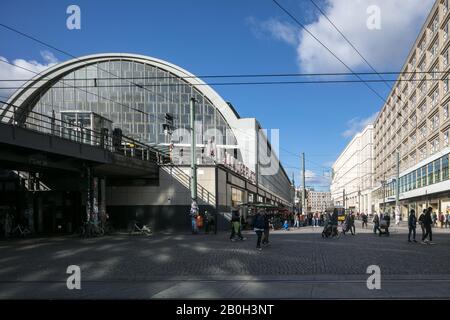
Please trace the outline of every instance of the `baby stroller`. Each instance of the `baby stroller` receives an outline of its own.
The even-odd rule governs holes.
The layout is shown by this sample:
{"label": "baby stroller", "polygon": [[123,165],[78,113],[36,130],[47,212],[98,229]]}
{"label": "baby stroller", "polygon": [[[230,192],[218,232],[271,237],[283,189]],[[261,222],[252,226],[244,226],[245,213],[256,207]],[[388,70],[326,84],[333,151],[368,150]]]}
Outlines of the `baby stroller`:
{"label": "baby stroller", "polygon": [[389,233],[390,219],[389,215],[385,215],[381,221],[380,219],[379,232],[379,236],[384,235],[389,236]]}
{"label": "baby stroller", "polygon": [[327,221],[324,226],[324,228],[322,232],[322,238],[326,238],[338,236],[338,233],[337,226],[332,224],[331,223]]}

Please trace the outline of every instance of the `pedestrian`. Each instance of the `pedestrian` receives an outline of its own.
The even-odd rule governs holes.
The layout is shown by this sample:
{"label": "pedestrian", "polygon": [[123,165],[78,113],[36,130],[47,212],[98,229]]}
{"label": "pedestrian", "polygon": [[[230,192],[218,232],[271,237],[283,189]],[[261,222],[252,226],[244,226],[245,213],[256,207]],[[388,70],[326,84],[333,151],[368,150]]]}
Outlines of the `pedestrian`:
{"label": "pedestrian", "polygon": [[268,213],[266,212],[265,211],[264,218],[264,228],[262,240],[262,244],[266,246],[269,245],[269,241],[270,225],[270,217]]}
{"label": "pedestrian", "polygon": [[212,218],[208,211],[205,210],[204,215],[204,220],[205,234],[208,234],[210,230],[211,222]]}
{"label": "pedestrian", "polygon": [[[423,223],[424,224],[425,232],[425,233],[422,238],[422,243],[424,244],[428,243],[429,244],[434,244],[432,241],[432,229],[433,219],[431,215],[432,211],[432,208],[430,207],[426,210]],[[427,241],[426,237],[429,237],[429,241]]]}
{"label": "pedestrian", "polygon": [[450,224],[450,214],[447,212],[445,215],[445,222],[446,228],[448,228]]}
{"label": "pedestrian", "polygon": [[283,229],[286,231],[289,231],[289,227],[288,220],[285,220],[283,225]]}
{"label": "pedestrian", "polygon": [[445,219],[444,215],[441,211],[439,215],[439,220],[441,228],[442,228],[444,227]]}
{"label": "pedestrian", "polygon": [[196,219],[198,212],[198,207],[195,201],[193,201],[191,205],[190,213],[191,221],[191,228],[192,234],[197,234],[198,232],[197,224]]}
{"label": "pedestrian", "polygon": [[258,250],[262,250],[261,245],[261,241],[262,235],[264,231],[264,227],[265,221],[264,223],[264,218],[260,211],[258,211],[254,217],[253,222],[253,227],[255,232],[257,236],[257,240],[256,249]]}
{"label": "pedestrian", "polygon": [[380,227],[379,229],[380,219],[377,213],[375,213],[372,221],[373,223],[373,231],[376,235],[377,231],[381,232]]}
{"label": "pedestrian", "polygon": [[203,217],[199,212],[196,217],[196,220],[197,232],[200,232],[201,228],[202,230],[204,225],[204,221]]}
{"label": "pedestrian", "polygon": [[423,222],[424,222],[426,210],[424,208],[423,211],[419,217],[418,220],[418,222],[421,227],[422,237],[424,236],[425,232],[425,227]]}
{"label": "pedestrian", "polygon": [[436,212],[433,212],[432,215],[432,223],[433,227],[437,226],[437,216]]}
{"label": "pedestrian", "polygon": [[395,225],[398,227],[400,223],[400,211],[398,207],[396,207],[395,210]]}
{"label": "pedestrian", "polygon": [[368,216],[364,213],[362,213],[362,228],[366,227],[365,228],[369,227],[368,226],[367,224],[368,222]]}
{"label": "pedestrian", "polygon": [[235,209],[232,210],[231,225],[231,231],[230,240],[232,241],[236,241],[236,237],[240,240],[244,240],[244,238],[241,233],[241,222],[239,210]]}
{"label": "pedestrian", "polygon": [[299,228],[300,226],[300,219],[299,214],[295,214],[294,223],[294,228]]}
{"label": "pedestrian", "polygon": [[408,230],[409,228],[408,237],[408,242],[411,242],[410,238],[411,236],[411,232],[413,235],[413,242],[417,242],[416,239],[416,228],[417,220],[414,209],[410,209],[410,214],[408,218]]}
{"label": "pedestrian", "polygon": [[350,230],[352,235],[355,235],[356,234],[355,223],[355,216],[354,214],[350,214],[349,222],[350,224]]}

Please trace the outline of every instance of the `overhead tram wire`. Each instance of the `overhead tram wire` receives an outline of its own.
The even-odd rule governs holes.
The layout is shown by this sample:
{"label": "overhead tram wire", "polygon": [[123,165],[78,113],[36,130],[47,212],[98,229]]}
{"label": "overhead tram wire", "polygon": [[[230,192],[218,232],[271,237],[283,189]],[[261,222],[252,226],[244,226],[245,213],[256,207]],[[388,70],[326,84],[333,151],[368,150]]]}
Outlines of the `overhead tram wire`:
{"label": "overhead tram wire", "polygon": [[284,12],[303,29],[320,44],[331,54],[342,64],[355,76],[364,83],[366,87],[367,87],[377,96],[385,103],[387,103],[387,101],[373,88],[367,83],[350,67],[340,58],[327,46],[319,39],[304,25],[294,16],[286,9],[276,0],[271,0]]}
{"label": "overhead tram wire", "polygon": [[383,78],[380,74],[372,65],[362,54],[356,47],[344,34],[328,16],[314,0],[310,0],[310,1],[317,9],[328,21],[343,38],[354,50],[362,59],[377,76],[384,82],[387,87],[387,88],[391,89],[391,87]]}
{"label": "overhead tram wire", "polygon": [[[328,16],[314,0],[309,0],[328,21],[343,38],[354,50],[362,59],[369,67],[373,72],[375,72],[389,90],[392,90],[392,88],[388,83],[376,70],[362,54],[356,47],[344,34]],[[396,95],[399,100],[404,103],[405,103],[401,97],[400,95]],[[399,115],[405,120],[406,120],[400,112],[398,112]],[[385,101],[386,103],[387,105],[387,101]]]}
{"label": "overhead tram wire", "polygon": [[[266,78],[275,77],[298,77],[343,76],[351,76],[355,74],[362,75],[399,75],[420,74],[447,73],[450,71],[439,71],[429,70],[427,71],[395,71],[373,72],[335,72],[313,73],[283,73],[261,74],[239,74],[209,75],[187,76],[176,76],[177,79],[206,78],[261,78],[268,77]],[[92,77],[74,78],[70,80],[118,80],[122,79],[125,80],[127,79],[144,80],[170,79],[174,76],[167,76],[121,77],[119,78],[115,77]],[[31,80],[29,79],[19,79],[16,78],[12,79],[0,79],[0,81],[10,81],[23,82]],[[379,80],[393,81],[393,79],[387,79],[382,78]],[[42,78],[42,80],[53,80],[48,78]]]}
{"label": "overhead tram wire", "polygon": [[[250,85],[283,85],[306,84],[343,84],[366,83],[393,82],[424,82],[422,81],[431,82],[440,81],[448,79],[446,76],[442,78],[434,79],[394,79],[390,80],[386,79],[366,79],[360,80],[356,79],[352,80],[316,80],[294,81],[271,81],[249,82],[224,82],[208,83],[190,84],[188,85],[194,87],[203,86],[227,86]],[[86,85],[77,87],[73,85],[69,85],[73,88],[113,88],[128,87],[131,85]],[[0,88],[4,90],[11,89],[19,89],[24,88],[21,86],[5,86]],[[180,86],[180,84],[158,84],[158,86],[167,87]],[[149,84],[147,85],[138,85],[143,88],[155,86],[153,84]],[[66,88],[63,86],[54,86],[51,88]],[[31,87],[30,88],[40,88],[40,86]],[[6,82],[10,80],[0,80]],[[12,64],[11,63],[4,61],[6,63]]]}

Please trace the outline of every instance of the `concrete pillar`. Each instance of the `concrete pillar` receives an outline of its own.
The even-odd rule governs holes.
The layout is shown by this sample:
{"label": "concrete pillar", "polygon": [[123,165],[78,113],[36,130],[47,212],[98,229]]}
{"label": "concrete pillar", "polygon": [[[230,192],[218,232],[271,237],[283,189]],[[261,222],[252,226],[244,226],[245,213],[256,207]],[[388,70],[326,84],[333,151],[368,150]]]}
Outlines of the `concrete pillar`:
{"label": "concrete pillar", "polygon": [[100,215],[102,216],[106,214],[106,182],[105,178],[101,178],[100,181]]}
{"label": "concrete pillar", "polygon": [[97,177],[93,177],[92,182],[92,210],[94,217],[94,221],[98,221],[99,217],[99,204],[98,200],[99,192],[99,178]]}

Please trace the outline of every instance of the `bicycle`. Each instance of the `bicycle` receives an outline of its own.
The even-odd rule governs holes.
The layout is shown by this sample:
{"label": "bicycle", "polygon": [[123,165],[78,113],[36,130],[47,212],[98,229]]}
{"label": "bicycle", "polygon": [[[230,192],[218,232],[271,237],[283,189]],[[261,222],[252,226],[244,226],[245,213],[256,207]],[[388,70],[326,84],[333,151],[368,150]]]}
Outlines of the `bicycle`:
{"label": "bicycle", "polygon": [[138,221],[134,221],[129,224],[128,231],[129,235],[131,235],[136,232],[141,235],[145,235],[148,236],[152,234],[151,228],[146,225],[142,225],[142,227],[141,228],[137,222]]}
{"label": "bicycle", "polygon": [[10,235],[14,237],[15,236],[24,238],[25,237],[32,234],[31,233],[31,232],[27,227],[21,226],[19,223],[15,228],[10,231]]}

